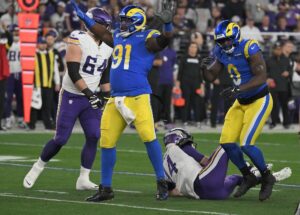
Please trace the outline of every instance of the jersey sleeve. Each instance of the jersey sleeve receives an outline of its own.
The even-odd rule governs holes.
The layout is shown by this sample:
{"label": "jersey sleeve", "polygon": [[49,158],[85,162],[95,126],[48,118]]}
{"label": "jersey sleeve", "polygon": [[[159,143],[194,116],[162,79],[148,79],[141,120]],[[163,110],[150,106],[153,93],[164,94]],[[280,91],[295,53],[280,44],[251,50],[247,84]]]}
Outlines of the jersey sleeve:
{"label": "jersey sleeve", "polygon": [[162,34],[157,30],[150,30],[148,31],[147,32],[146,40],[150,38],[155,38],[159,36],[160,35]]}
{"label": "jersey sleeve", "polygon": [[247,41],[244,48],[244,54],[246,58],[248,58],[260,51],[261,51],[261,49],[257,40],[252,39],[248,41]]}
{"label": "jersey sleeve", "polygon": [[71,44],[78,45],[82,44],[80,42],[80,34],[79,34],[80,32],[76,30],[77,31],[73,31],[69,36],[68,39],[68,43]]}
{"label": "jersey sleeve", "polygon": [[219,47],[217,46],[216,45],[213,51],[213,57],[218,60],[219,60],[220,56],[220,51],[221,51]]}

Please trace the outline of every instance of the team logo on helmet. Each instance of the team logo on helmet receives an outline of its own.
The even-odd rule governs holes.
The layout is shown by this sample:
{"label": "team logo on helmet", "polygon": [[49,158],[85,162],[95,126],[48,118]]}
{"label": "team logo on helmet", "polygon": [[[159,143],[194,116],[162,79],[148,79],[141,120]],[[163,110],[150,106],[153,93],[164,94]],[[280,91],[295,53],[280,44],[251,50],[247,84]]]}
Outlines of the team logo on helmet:
{"label": "team logo on helmet", "polygon": [[224,50],[225,53],[229,54],[233,52],[235,47],[238,45],[241,39],[240,34],[240,27],[235,23],[228,20],[223,20],[225,21],[220,22],[215,29],[215,32],[214,39],[217,45]]}
{"label": "team logo on helmet", "polygon": [[96,22],[100,24],[105,26],[110,29],[111,28],[112,20],[111,16],[103,9],[98,7],[93,7],[86,12],[87,16],[91,18]]}
{"label": "team logo on helmet", "polygon": [[145,28],[146,22],[146,15],[144,10],[140,7],[133,5],[129,5],[125,7],[120,11],[119,15],[121,23],[120,26],[120,35],[123,37],[127,37],[132,34],[136,32]]}

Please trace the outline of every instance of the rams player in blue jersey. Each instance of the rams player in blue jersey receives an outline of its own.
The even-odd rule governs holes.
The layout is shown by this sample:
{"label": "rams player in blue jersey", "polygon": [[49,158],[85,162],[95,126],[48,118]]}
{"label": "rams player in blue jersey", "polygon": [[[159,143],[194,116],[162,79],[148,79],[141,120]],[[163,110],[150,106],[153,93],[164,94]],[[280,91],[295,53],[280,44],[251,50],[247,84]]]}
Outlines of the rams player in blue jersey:
{"label": "rams player in blue jersey", "polygon": [[146,15],[143,9],[137,6],[129,5],[123,8],[120,12],[119,16],[121,21],[120,28],[116,30],[113,34],[104,27],[88,17],[73,3],[78,16],[84,21],[87,28],[108,45],[114,48],[110,73],[111,97],[107,103],[102,116],[100,145],[101,149],[101,183],[99,187],[99,191],[93,196],[89,197],[86,201],[92,201],[97,202],[111,199],[115,196],[111,187],[113,170],[116,160],[116,143],[126,126],[131,123],[134,123],[138,133],[147,148],[147,152],[155,171],[157,180],[157,200],[163,200],[167,199],[168,195],[167,185],[164,173],[161,147],[156,137],[152,112],[150,104],[150,99],[151,89],[147,79],[147,75],[152,66],[156,53],[167,46],[172,35],[172,20],[173,14],[170,9],[168,3],[165,4],[162,12],[157,15],[164,24],[164,31],[162,34],[156,30],[145,30],[146,20]]}
{"label": "rams player in blue jersey", "polygon": [[[273,102],[266,83],[267,76],[265,63],[257,40],[245,40],[240,37],[240,28],[237,24],[224,20],[218,24],[215,30],[215,39],[216,45],[214,51],[214,58],[213,62],[208,58],[202,61],[202,67],[205,79],[209,81],[215,80],[220,72],[225,68],[233,80],[234,85],[224,90],[220,94],[226,98],[236,98],[234,103],[226,115],[225,120],[220,139],[220,143],[228,155],[230,159],[241,171],[244,179],[234,196],[239,197],[245,194],[249,189],[257,184],[257,179],[250,171],[245,162],[243,156],[243,152],[247,155],[262,174],[262,183],[259,198],[262,201],[270,197],[275,180],[273,176],[267,168],[262,151],[254,144],[261,131],[272,109]],[[240,147],[235,143],[240,142]]]}

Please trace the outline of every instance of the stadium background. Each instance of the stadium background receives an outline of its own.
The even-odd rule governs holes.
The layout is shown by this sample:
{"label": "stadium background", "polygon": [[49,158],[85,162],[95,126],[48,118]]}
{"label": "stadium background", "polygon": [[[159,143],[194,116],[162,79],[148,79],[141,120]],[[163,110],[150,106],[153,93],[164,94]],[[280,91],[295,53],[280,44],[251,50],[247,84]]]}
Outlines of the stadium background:
{"label": "stadium background", "polygon": [[[34,189],[30,190],[25,190],[21,187],[22,179],[38,155],[46,140],[52,137],[54,127],[45,128],[41,121],[41,112],[39,114],[37,126],[33,129],[24,124],[16,115],[16,100],[14,96],[12,114],[9,119],[2,119],[2,129],[0,135],[0,205],[3,214],[50,214],[57,213],[92,214],[96,213],[115,214],[234,214],[293,214],[299,202],[300,188],[299,157],[297,153],[299,149],[298,125],[300,93],[297,94],[300,78],[297,72],[300,64],[300,58],[298,53],[300,42],[300,1],[260,0],[227,0],[220,1],[198,0],[193,1],[181,0],[173,20],[175,35],[171,47],[177,54],[177,60],[172,71],[175,78],[173,85],[176,86],[176,76],[181,61],[187,54],[187,48],[192,41],[198,45],[198,54],[200,59],[209,55],[214,45],[213,38],[213,29],[218,22],[223,19],[229,19],[240,24],[243,38],[253,38],[259,41],[267,62],[272,55],[274,48],[281,47],[287,40],[291,41],[294,47],[289,58],[293,66],[293,71],[287,81],[289,89],[288,96],[288,111],[289,125],[283,127],[278,123],[276,127],[272,126],[270,119],[258,143],[262,148],[265,154],[267,162],[273,162],[275,171],[289,165],[293,171],[292,177],[286,181],[275,186],[275,191],[271,200],[263,203],[257,202],[258,190],[254,189],[247,195],[241,199],[230,199],[226,201],[196,201],[188,199],[176,198],[164,203],[159,203],[154,200],[154,187],[152,170],[143,146],[132,128],[128,128],[119,142],[118,149],[118,161],[114,178],[115,187],[118,197],[112,202],[99,205],[87,204],[83,201],[91,192],[76,192],[74,186],[80,164],[80,150],[82,146],[83,138],[82,132],[78,125],[74,128],[74,134],[65,148],[49,165]],[[160,118],[157,124],[158,131],[162,132],[174,126],[184,126],[193,133],[200,133],[195,136],[201,150],[208,155],[217,145],[226,105],[222,98],[218,97],[214,102],[216,85],[204,83],[205,90],[202,101],[200,122],[195,119],[195,111],[188,108],[189,114],[187,124],[182,123],[182,107],[171,107],[171,122],[164,123],[165,117]],[[68,1],[41,0],[37,11],[40,15],[39,36],[43,37],[54,28],[58,32],[54,34],[56,39],[54,47],[64,57],[66,45],[65,40],[72,30],[83,28]],[[112,15],[114,20],[114,29],[118,24],[118,11],[125,5],[132,3],[140,4],[146,11],[150,25],[155,11],[159,10],[161,1],[157,0],[141,1],[94,0],[80,1],[82,8],[86,10],[97,5],[105,7]],[[11,0],[1,0],[0,5],[0,16],[1,26],[8,26],[12,24],[17,24],[17,14],[19,10],[16,2]],[[51,109],[51,119],[54,123],[58,93],[53,84],[53,103]],[[213,102],[217,107],[216,126],[212,122],[211,115]],[[154,67],[150,80],[158,80],[160,69]],[[91,177],[96,183],[99,179],[99,171],[93,171]],[[229,173],[238,173],[234,167],[230,166]],[[99,162],[95,162],[93,169],[99,170]],[[61,79],[65,71],[60,71]],[[280,114],[281,122],[283,122],[282,114]],[[174,98],[179,94],[173,93]],[[135,165],[138,160],[140,165]]]}

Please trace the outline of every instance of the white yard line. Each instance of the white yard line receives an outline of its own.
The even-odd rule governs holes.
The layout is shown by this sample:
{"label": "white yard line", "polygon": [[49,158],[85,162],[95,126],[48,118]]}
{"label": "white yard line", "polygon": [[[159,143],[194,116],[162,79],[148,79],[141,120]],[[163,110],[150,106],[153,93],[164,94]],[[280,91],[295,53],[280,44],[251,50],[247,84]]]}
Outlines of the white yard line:
{"label": "white yard line", "polygon": [[113,190],[117,192],[128,193],[140,194],[143,192],[139,191],[126,190],[120,189],[115,189]]}
{"label": "white yard line", "polygon": [[68,192],[59,191],[45,190],[33,190],[37,192],[48,193],[62,194],[68,194]]}
{"label": "white yard line", "polygon": [[[260,188],[251,188],[251,190],[255,190],[260,191]],[[273,189],[272,190],[273,192],[277,192],[281,190]]]}
{"label": "white yard line", "polygon": [[4,197],[15,198],[28,199],[44,201],[55,202],[78,204],[101,205],[109,206],[126,208],[137,209],[155,211],[159,211],[176,212],[180,213],[197,214],[202,214],[221,215],[230,215],[227,213],[223,213],[211,211],[203,211],[199,210],[195,211],[191,210],[182,210],[166,208],[162,208],[148,207],[136,205],[119,204],[115,203],[106,203],[104,202],[100,203],[96,203],[81,201],[69,200],[65,200],[50,198],[44,198],[31,196],[27,196],[12,194],[4,193],[0,193],[0,196]]}

